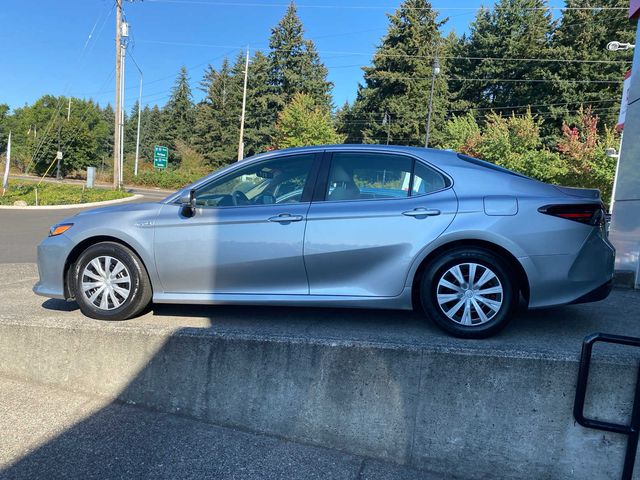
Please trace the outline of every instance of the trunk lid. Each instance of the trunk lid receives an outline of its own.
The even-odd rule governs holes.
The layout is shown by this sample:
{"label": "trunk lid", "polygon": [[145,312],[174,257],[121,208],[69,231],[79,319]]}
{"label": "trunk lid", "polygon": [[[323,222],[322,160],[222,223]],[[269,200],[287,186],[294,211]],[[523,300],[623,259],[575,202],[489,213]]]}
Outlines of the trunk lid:
{"label": "trunk lid", "polygon": [[581,188],[558,186],[553,186],[562,193],[569,196],[577,198],[593,200],[600,200],[600,191],[597,189]]}

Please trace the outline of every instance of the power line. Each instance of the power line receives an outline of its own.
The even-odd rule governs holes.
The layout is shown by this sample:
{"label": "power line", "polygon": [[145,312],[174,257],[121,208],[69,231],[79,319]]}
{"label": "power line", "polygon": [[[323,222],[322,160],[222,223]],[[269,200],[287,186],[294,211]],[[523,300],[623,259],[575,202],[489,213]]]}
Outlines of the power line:
{"label": "power line", "polygon": [[[238,2],[216,1],[192,0],[148,0],[149,3],[158,3],[190,5],[213,6],[224,6],[252,8],[258,7],[269,8],[287,8],[289,3],[258,3],[252,2],[242,3]],[[388,10],[401,8],[399,6],[365,5],[323,4],[295,4],[296,8],[329,9],[374,10]],[[606,6],[598,7],[560,7],[546,6],[544,7],[538,7],[522,8],[521,11],[556,11],[579,10],[606,11],[628,11],[627,7],[610,7]],[[508,9],[505,7],[494,6],[489,8],[483,6],[477,7],[466,7],[432,6],[431,8],[427,7],[403,7],[407,10],[426,11],[466,11],[489,10],[497,10]]]}
{"label": "power line", "polygon": [[[53,125],[61,110],[63,102],[61,101],[68,91],[70,86],[70,82],[67,82],[62,94],[58,99],[57,105],[53,115],[48,123],[44,133],[29,162],[25,170],[27,173],[37,157],[44,144]],[[102,17],[103,11],[101,11],[89,33],[82,49],[72,69],[73,72],[80,66],[95,31],[97,25]],[[102,26],[99,30],[92,47],[94,46],[101,34],[105,23],[111,15],[115,6],[114,3],[108,13],[105,17]],[[48,143],[50,143],[51,139],[50,138]]]}
{"label": "power line", "polygon": [[[520,118],[524,118],[530,114],[528,113],[524,113],[505,115],[494,113],[496,112],[479,115],[473,113],[473,109],[469,109],[467,113],[472,115],[474,119],[485,119],[496,115],[507,119],[513,117]],[[381,117],[379,113],[374,113],[370,119],[363,115],[361,120],[347,120],[340,123],[345,125],[361,125],[363,126],[376,124],[375,118]],[[422,122],[421,116],[395,115],[391,114],[392,118],[401,121],[404,119],[410,120],[416,122]],[[557,114],[553,112],[531,112],[531,116],[534,118],[548,118],[556,116]],[[619,109],[618,105],[611,107],[605,107],[591,108],[590,111],[594,113],[602,112],[604,113]],[[588,104],[586,104],[584,108],[580,109],[568,110],[560,113],[567,114],[575,114],[587,110]],[[445,113],[450,113],[453,111],[445,111]],[[459,116],[458,118],[463,118],[463,116]]]}
{"label": "power line", "polygon": [[[619,80],[574,80],[557,78],[551,79],[529,79],[497,78],[469,78],[445,76],[443,78],[450,81],[496,83],[545,83],[560,82],[586,84],[615,84],[620,85],[623,83]],[[393,72],[378,72],[370,74],[365,74],[365,78],[378,77],[387,80],[431,80],[431,77],[422,77],[397,75]]]}
{"label": "power line", "polygon": [[[504,57],[446,56],[438,56],[439,59],[472,60],[481,61],[503,61],[550,62],[600,64],[630,64],[629,60],[598,60],[555,58],[539,58],[534,57],[528,58]],[[360,52],[340,51],[318,50],[317,54],[333,55],[356,56],[367,56],[435,60],[435,55],[391,54],[376,52]],[[226,48],[241,49],[241,46],[236,46],[200,43],[176,42],[153,40],[140,40],[141,43],[189,47],[216,48]],[[270,49],[271,51],[284,52],[291,51],[286,49]],[[262,45],[257,48],[269,48],[268,45]]]}

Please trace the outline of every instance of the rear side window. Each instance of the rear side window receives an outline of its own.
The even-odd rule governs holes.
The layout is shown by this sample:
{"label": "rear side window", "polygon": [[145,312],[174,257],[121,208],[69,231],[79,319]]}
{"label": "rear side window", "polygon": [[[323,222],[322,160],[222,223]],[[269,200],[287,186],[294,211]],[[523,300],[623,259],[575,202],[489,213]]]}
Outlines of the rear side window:
{"label": "rear side window", "polygon": [[447,188],[450,184],[449,180],[437,171],[419,162],[415,162],[414,178],[411,195],[414,196],[422,195],[435,192]]}
{"label": "rear side window", "polygon": [[408,196],[408,187],[413,165],[413,159],[405,156],[360,152],[346,152],[344,153],[335,153],[332,158],[326,194],[326,199],[330,201],[359,200],[389,198],[403,198]]}
{"label": "rear side window", "polygon": [[340,201],[382,199],[404,198],[432,193],[450,186],[450,181],[437,171],[408,156],[391,154],[364,152],[339,152],[333,154],[329,174],[325,199],[329,201]]}

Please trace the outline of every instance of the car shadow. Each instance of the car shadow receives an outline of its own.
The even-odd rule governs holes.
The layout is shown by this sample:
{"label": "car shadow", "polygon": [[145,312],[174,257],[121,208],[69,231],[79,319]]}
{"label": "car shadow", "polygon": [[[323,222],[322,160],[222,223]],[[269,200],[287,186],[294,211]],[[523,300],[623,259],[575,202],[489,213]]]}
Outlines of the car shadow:
{"label": "car shadow", "polygon": [[48,299],[42,303],[42,307],[47,310],[57,311],[62,312],[72,312],[78,310],[79,308],[76,302],[72,302],[64,300],[56,299]]}

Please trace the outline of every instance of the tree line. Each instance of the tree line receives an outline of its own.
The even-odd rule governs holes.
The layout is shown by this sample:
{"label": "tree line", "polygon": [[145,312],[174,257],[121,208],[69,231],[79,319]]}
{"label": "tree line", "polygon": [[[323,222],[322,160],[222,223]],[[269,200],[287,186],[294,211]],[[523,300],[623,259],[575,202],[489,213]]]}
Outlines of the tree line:
{"label": "tree line", "polygon": [[[364,78],[354,101],[335,108],[327,73],[313,42],[307,38],[293,2],[271,33],[268,52],[254,52],[249,63],[244,151],[249,155],[276,148],[309,144],[346,142],[424,145],[431,84],[433,88],[431,146],[461,150],[519,169],[540,179],[570,183],[584,181],[604,189],[613,174],[613,162],[604,155],[604,147],[616,147],[614,128],[620,103],[622,78],[631,60],[631,52],[608,52],[605,47],[610,40],[634,43],[634,30],[627,18],[625,0],[568,0],[557,16],[545,0],[498,0],[492,8],[480,8],[465,35],[443,34],[447,19],[440,19],[428,0],[405,0],[395,13],[388,15],[388,28],[378,45],[369,66],[363,67]],[[188,70],[181,68],[166,105],[145,105],[141,112],[141,158],[150,163],[156,143],[169,146],[171,163],[175,168],[199,165],[211,169],[233,162],[237,156],[245,63],[243,51],[234,58],[224,60],[218,69],[210,65],[195,87],[202,91],[202,100],[195,102]],[[7,131],[13,130],[15,156],[23,168],[42,173],[52,161],[60,144],[64,150],[66,172],[92,165],[108,167],[112,159],[113,109],[88,100],[46,96],[32,104],[12,110],[0,105],[0,148],[4,148]],[[138,104],[128,114],[125,126],[125,151],[128,160],[135,150]],[[67,122],[67,106],[71,101],[71,114]],[[439,64],[439,73],[434,77],[434,64]]]}

